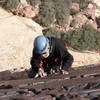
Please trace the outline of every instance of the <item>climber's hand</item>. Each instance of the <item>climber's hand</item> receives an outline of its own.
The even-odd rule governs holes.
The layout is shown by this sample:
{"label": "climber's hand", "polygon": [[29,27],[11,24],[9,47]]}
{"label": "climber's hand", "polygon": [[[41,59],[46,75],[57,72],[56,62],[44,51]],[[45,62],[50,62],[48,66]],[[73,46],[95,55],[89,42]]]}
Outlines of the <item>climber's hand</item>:
{"label": "climber's hand", "polygon": [[65,75],[69,74],[69,72],[64,70],[62,70],[62,74]]}
{"label": "climber's hand", "polygon": [[39,75],[41,77],[46,77],[47,75],[42,68],[39,68],[38,76]]}

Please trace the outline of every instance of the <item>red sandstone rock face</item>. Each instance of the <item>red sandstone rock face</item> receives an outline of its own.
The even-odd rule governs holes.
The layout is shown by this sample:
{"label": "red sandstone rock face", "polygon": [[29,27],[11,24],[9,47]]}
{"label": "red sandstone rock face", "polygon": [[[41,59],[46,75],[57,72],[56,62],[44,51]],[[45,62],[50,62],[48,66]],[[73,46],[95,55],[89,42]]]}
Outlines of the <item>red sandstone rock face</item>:
{"label": "red sandstone rock face", "polygon": [[99,100],[100,98],[100,65],[90,65],[88,66],[81,66],[80,68],[70,69],[69,74],[70,75],[53,74],[48,76],[44,78],[39,78],[35,79],[31,78],[31,79],[27,77],[27,73],[25,71],[21,72],[11,73],[9,71],[1,72],[0,75],[0,100]]}
{"label": "red sandstone rock face", "polygon": [[26,17],[33,18],[37,16],[39,12],[39,5],[37,5],[34,7],[33,8],[30,4],[26,3],[21,3],[16,7],[18,8],[14,9],[11,10],[14,15],[16,15]]}
{"label": "red sandstone rock face", "polygon": [[83,25],[87,22],[88,18],[84,15],[82,14],[78,14],[73,18],[76,20],[77,24],[76,24],[75,28],[79,28],[83,26],[81,25]]}
{"label": "red sandstone rock face", "polygon": [[83,11],[85,16],[90,20],[92,19],[94,22],[96,17],[95,15],[95,12],[97,8],[96,9],[96,5],[90,4],[89,4],[87,8]]}

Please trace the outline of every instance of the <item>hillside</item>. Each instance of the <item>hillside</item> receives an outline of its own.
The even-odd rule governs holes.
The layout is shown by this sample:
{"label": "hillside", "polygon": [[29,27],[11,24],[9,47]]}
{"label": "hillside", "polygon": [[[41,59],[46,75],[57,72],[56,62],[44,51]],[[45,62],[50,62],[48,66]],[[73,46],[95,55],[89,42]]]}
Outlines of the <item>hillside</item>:
{"label": "hillside", "polygon": [[[100,0],[0,0],[0,100],[100,100],[100,43]],[[69,75],[63,75],[60,73],[53,74],[46,77],[40,78],[28,78],[28,72],[31,66],[30,64],[30,60],[32,56],[33,45],[35,37],[39,35],[52,36],[64,39],[68,45],[68,51],[72,54],[74,58],[74,62],[72,66],[69,70]]]}
{"label": "hillside", "polygon": [[[42,0],[44,1],[36,0],[33,1],[29,0],[28,1],[24,0],[18,1],[20,0],[14,0],[16,1],[11,0],[5,1],[7,0],[1,0],[0,4],[2,8],[0,8],[0,45],[1,49],[0,56],[1,54],[0,61],[0,71],[9,70],[15,71],[22,70],[32,67],[30,65],[30,59],[32,54],[33,44],[33,43],[35,36],[42,34],[49,36],[52,36],[65,39],[69,44],[69,52],[71,52],[74,57],[74,61],[73,66],[74,67],[92,64],[96,64],[100,62],[100,58],[99,47],[100,47],[99,42],[100,38],[99,37],[100,34],[99,29],[100,22],[99,21],[100,16],[99,5],[100,4],[95,1],[94,2],[96,3],[87,2],[85,1],[84,3],[80,0],[76,2],[71,2],[64,0],[62,1],[71,5],[68,7],[64,6],[67,10],[63,12],[66,13],[64,16],[70,15],[68,17],[64,17],[61,22],[58,17],[52,16],[51,16],[56,10],[52,8],[55,2],[55,6],[58,2],[59,5],[60,6],[56,9],[61,9],[62,12],[65,9],[59,8],[61,6],[59,3],[61,1],[56,2],[55,0],[50,1]],[[44,21],[41,23],[38,23],[43,20],[42,18],[43,14],[45,14]],[[45,26],[45,21],[50,21],[47,26],[46,24]],[[52,10],[51,11],[50,15],[47,15],[48,14],[48,10]],[[92,26],[83,26],[87,23]],[[51,17],[51,21],[48,19],[46,19],[46,14],[47,18]],[[64,23],[67,21],[62,21],[67,19],[68,23]],[[53,23],[50,22],[53,21],[52,17],[53,18],[55,19]],[[83,34],[84,32],[86,35],[85,37]],[[57,18],[59,22],[58,24],[57,22]],[[46,10],[47,7],[51,7],[47,9]],[[43,11],[47,12],[43,13]],[[70,13],[67,12],[71,11],[70,12]],[[81,41],[83,41],[85,42],[81,42]]]}

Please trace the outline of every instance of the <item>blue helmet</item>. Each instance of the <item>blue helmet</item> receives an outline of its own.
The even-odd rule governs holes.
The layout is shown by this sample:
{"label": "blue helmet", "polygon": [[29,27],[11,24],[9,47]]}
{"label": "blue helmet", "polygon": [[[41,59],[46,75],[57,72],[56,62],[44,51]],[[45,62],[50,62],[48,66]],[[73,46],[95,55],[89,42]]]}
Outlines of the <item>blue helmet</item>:
{"label": "blue helmet", "polygon": [[48,50],[49,45],[49,41],[47,37],[43,36],[37,36],[34,41],[34,49],[36,53],[41,54],[45,52],[46,52],[47,48]]}

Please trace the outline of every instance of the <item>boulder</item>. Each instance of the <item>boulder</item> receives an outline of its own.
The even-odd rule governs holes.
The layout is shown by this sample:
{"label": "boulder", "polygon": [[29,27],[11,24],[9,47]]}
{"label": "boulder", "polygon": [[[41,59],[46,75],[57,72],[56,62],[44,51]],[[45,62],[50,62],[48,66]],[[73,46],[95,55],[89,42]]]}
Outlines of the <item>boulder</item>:
{"label": "boulder", "polygon": [[42,35],[42,27],[32,20],[27,18],[15,16],[10,13],[6,12],[4,9],[0,8],[0,71],[9,70],[13,71],[17,71],[27,69],[31,67],[30,64],[30,59],[32,55],[33,43],[35,37],[39,35]]}
{"label": "boulder", "polygon": [[76,28],[81,28],[82,26],[82,25],[86,24],[86,23],[88,20],[88,18],[84,15],[80,13],[81,14],[76,14],[78,15],[74,16],[74,20],[75,19],[77,23],[75,27]]}
{"label": "boulder", "polygon": [[19,3],[19,4],[16,8],[11,10],[11,12],[15,15],[25,17],[32,18],[32,19],[36,17],[39,13],[39,5],[37,5],[34,7],[33,7],[29,4],[26,2],[21,2],[23,3]]}
{"label": "boulder", "polygon": [[90,19],[95,20],[95,16],[96,6],[90,3],[86,9],[84,11],[84,15],[86,15],[88,19]]}

